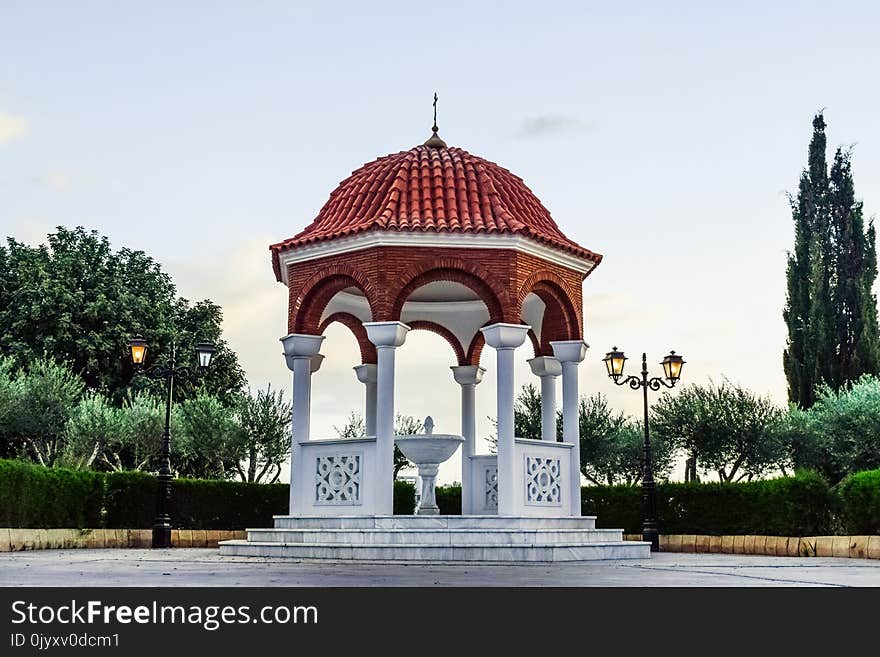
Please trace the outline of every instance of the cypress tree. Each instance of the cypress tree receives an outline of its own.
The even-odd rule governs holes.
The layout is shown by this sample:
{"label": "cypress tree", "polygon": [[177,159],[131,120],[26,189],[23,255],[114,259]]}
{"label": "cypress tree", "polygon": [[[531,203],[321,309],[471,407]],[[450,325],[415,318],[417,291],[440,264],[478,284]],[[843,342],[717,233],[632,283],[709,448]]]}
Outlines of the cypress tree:
{"label": "cypress tree", "polygon": [[830,306],[830,292],[827,273],[830,249],[830,229],[826,209],[828,182],[827,176],[825,122],[821,113],[813,118],[813,133],[808,152],[808,167],[802,172],[797,196],[790,199],[795,230],[795,247],[788,257],[787,270],[788,297],[783,315],[788,327],[788,339],[783,361],[791,401],[805,407],[812,405],[814,387],[823,379],[822,362],[818,354],[827,343],[827,313]]}
{"label": "cypress tree", "polygon": [[788,297],[783,313],[788,329],[788,339],[783,361],[791,401],[806,409],[813,405],[816,385],[824,382],[836,389],[866,373],[876,374],[880,369],[880,339],[876,302],[872,287],[877,275],[875,232],[872,221],[865,230],[861,201],[856,201],[851,168],[851,152],[838,149],[829,175],[825,156],[826,142],[824,118],[821,113],[813,118],[813,134],[809,150],[808,165],[801,175],[797,197],[790,199],[795,230],[795,247],[788,257],[787,270]]}
{"label": "cypress tree", "polygon": [[829,383],[835,390],[848,381],[853,381],[864,373],[876,374],[880,369],[878,361],[878,323],[876,300],[872,288],[877,275],[875,232],[872,220],[865,231],[862,213],[863,205],[855,196],[851,165],[851,152],[837,149],[831,169],[829,191],[829,207],[836,246],[835,280],[832,298],[835,312],[838,355],[834,376]]}

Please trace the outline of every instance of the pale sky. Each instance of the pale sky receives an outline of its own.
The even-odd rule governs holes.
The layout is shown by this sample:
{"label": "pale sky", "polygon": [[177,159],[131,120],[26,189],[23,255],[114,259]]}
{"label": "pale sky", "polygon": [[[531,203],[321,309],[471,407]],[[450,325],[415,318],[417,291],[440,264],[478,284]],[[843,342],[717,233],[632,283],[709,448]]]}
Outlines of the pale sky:
{"label": "pale sky", "polygon": [[[794,237],[785,191],[794,190],[806,157],[813,113],[825,107],[829,146],[854,145],[855,187],[869,217],[880,209],[880,92],[876,84],[880,7],[869,2],[713,3],[474,2],[403,3],[279,2],[53,2],[0,0],[0,233],[37,244],[55,225],[94,227],[120,246],[143,249],[162,264],[188,299],[210,298],[224,306],[226,338],[239,355],[252,385],[290,388],[278,338],[286,333],[286,289],[273,277],[267,245],[294,235],[311,221],[337,184],[363,162],[422,143],[429,135],[432,93],[438,90],[440,135],[449,143],[496,162],[524,178],[568,236],[606,258],[584,284],[586,339],[591,346],[580,380],[582,393],[605,392],[614,407],[637,414],[641,397],[609,383],[600,359],[615,344],[635,360],[644,349],[655,364],[672,348],[686,356],[685,382],[731,379],[783,403],[786,397],[781,355],[784,345],[785,254]],[[398,354],[398,410],[418,416],[434,415],[438,432],[458,432],[458,390],[449,372],[451,349],[436,335],[414,331]],[[364,402],[351,367],[357,364],[354,340],[341,326],[327,330],[325,365],[314,381],[313,436],[326,437]],[[494,409],[494,358],[485,350],[486,381],[478,387],[478,435],[486,436]],[[532,380],[522,348],[516,386]],[[458,479],[457,461],[442,470],[440,480]]]}

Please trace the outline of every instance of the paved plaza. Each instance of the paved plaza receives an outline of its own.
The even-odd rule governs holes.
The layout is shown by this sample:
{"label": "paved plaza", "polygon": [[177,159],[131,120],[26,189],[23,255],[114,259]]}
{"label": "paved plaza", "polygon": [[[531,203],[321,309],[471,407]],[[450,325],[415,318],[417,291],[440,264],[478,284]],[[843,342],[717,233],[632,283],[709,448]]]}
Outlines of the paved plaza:
{"label": "paved plaza", "polygon": [[795,558],[735,555],[660,553],[647,560],[623,560],[552,564],[502,565],[465,565],[328,562],[310,562],[273,558],[220,557],[216,549],[185,549],[163,550],[111,549],[103,550],[43,550],[0,554],[0,586],[440,586],[862,586],[880,586],[880,561],[837,558]]}

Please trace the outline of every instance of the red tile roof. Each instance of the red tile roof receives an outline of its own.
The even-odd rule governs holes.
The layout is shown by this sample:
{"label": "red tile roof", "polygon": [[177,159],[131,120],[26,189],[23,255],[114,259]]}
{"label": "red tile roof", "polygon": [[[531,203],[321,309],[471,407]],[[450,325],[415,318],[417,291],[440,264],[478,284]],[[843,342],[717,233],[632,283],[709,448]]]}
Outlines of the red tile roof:
{"label": "red tile roof", "polygon": [[601,260],[601,256],[578,245],[562,233],[546,209],[520,178],[501,166],[473,155],[459,148],[437,148],[421,145],[409,150],[382,157],[359,168],[336,188],[313,222],[294,237],[271,246],[276,274],[279,274],[278,256],[280,252],[300,246],[375,230],[384,231],[479,234],[513,234],[522,235],[594,262]]}

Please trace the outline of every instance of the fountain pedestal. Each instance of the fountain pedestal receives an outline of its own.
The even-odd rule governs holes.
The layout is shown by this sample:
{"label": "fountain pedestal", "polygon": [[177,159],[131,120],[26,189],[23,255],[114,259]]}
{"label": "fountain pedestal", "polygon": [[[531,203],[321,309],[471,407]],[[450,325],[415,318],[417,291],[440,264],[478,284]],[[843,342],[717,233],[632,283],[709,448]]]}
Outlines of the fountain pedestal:
{"label": "fountain pedestal", "polygon": [[416,515],[439,515],[439,508],[436,503],[435,488],[435,482],[439,467],[439,464],[420,464],[418,467],[418,473],[422,483],[421,498],[420,504]]}

